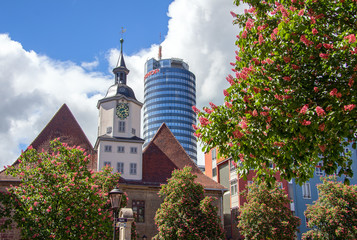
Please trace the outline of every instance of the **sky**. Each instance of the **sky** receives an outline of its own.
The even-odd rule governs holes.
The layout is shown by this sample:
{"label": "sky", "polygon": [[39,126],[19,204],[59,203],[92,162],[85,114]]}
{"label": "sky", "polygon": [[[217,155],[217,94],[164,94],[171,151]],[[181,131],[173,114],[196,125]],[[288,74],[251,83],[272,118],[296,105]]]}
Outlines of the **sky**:
{"label": "sky", "polygon": [[[123,1],[115,0],[64,0],[60,1],[36,0],[2,0],[0,4],[0,93],[2,99],[0,103],[0,169],[13,163],[24,149],[28,147],[62,105],[66,103],[93,145],[97,137],[98,111],[96,107],[97,101],[105,96],[107,90],[114,82],[112,71],[118,59],[120,46],[120,38],[124,38],[123,48],[126,65],[130,71],[127,83],[134,91],[138,100],[143,102],[144,84],[144,62],[153,57],[157,59],[159,43],[161,43],[163,58],[180,58],[190,65],[190,69],[196,76],[197,107],[209,106],[209,102],[223,104],[223,89],[229,86],[225,79],[231,72],[230,62],[234,62],[236,47],[234,43],[239,32],[238,26],[232,24],[233,19],[229,11],[243,12],[244,6],[235,6],[232,0],[142,0]],[[197,164],[204,164],[203,152],[199,151]]]}

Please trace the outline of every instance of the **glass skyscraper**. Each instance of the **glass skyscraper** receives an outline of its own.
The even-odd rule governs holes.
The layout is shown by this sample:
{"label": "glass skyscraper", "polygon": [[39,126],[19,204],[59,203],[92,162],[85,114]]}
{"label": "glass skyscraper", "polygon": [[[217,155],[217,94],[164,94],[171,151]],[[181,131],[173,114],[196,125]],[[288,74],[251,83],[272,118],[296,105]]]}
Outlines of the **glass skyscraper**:
{"label": "glass skyscraper", "polygon": [[146,62],[145,66],[144,89],[144,121],[143,132],[145,141],[144,146],[148,144],[164,121],[166,124],[194,162],[197,163],[197,139],[193,134],[194,132],[192,124],[196,124],[196,116],[191,107],[196,105],[196,90],[195,75],[189,71],[189,65],[182,60],[174,58],[156,60],[153,58]]}

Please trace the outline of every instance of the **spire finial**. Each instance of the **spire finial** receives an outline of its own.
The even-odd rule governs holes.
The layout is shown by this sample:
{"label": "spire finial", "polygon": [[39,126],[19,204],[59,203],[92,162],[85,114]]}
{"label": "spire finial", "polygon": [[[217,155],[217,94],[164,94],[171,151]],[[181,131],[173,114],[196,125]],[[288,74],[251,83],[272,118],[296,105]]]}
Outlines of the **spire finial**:
{"label": "spire finial", "polygon": [[124,40],[122,37],[120,40],[121,45],[120,52],[122,55],[123,51],[123,44]]}
{"label": "spire finial", "polygon": [[124,41],[123,36],[126,31],[126,28],[125,30],[122,26],[121,29],[121,37],[120,41],[121,45],[121,54],[123,51],[123,43]]}

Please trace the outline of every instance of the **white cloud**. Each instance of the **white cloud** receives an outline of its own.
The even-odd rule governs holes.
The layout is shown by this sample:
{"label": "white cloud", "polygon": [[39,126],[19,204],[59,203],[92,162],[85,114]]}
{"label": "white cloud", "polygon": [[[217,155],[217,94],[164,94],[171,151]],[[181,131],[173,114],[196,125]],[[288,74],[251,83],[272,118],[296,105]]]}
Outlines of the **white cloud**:
{"label": "white cloud", "polygon": [[0,111],[3,115],[0,119],[0,163],[0,169],[5,165],[11,164],[19,156],[20,150],[20,144],[28,146],[44,127],[64,102],[68,105],[91,141],[94,141],[96,132],[97,118],[98,114],[95,106],[98,100],[112,82],[111,76],[104,76],[103,74],[94,72],[88,73],[82,68],[71,62],[61,62],[55,61],[45,56],[39,55],[32,51],[28,52],[23,49],[20,43],[14,41],[6,34],[0,34],[0,64],[2,67],[0,73],[0,93],[2,100],[0,103]]}
{"label": "white cloud", "polygon": [[[10,164],[19,156],[20,151],[19,144],[29,145],[48,122],[63,103],[67,104],[92,143],[94,143],[96,137],[98,113],[96,107],[97,100],[101,98],[112,83],[114,76],[106,76],[101,73],[89,71],[98,65],[98,60],[89,63],[84,61],[80,67],[72,62],[59,62],[31,51],[25,51],[19,42],[14,41],[6,34],[0,34],[0,85],[0,95],[3,99],[0,103],[0,109],[2,116],[0,123],[0,167]],[[181,58],[190,65],[190,70],[196,75],[197,97],[197,107],[207,106],[210,100],[220,105],[223,100],[223,89],[228,86],[225,77],[231,72],[229,62],[234,61],[235,37],[238,32],[238,27],[232,25],[231,10],[238,11],[231,1],[213,0],[175,0],[170,6],[168,12],[170,19],[168,23],[168,33],[162,43],[163,51],[163,58]],[[131,56],[125,56],[126,65],[130,72],[128,78],[128,85],[133,88],[138,100],[143,101],[143,87],[144,65],[145,61],[153,57],[157,58],[158,46],[154,45],[147,49],[143,49]],[[112,69],[116,63],[119,53],[117,49],[110,49],[108,53],[109,68]],[[201,152],[198,157],[199,163],[203,164],[203,156]],[[124,42],[124,54],[126,45],[131,42]]]}
{"label": "white cloud", "polygon": [[91,71],[96,68],[99,64],[99,62],[98,58],[95,58],[95,60],[91,62],[83,62],[81,63],[81,67],[89,71]]}

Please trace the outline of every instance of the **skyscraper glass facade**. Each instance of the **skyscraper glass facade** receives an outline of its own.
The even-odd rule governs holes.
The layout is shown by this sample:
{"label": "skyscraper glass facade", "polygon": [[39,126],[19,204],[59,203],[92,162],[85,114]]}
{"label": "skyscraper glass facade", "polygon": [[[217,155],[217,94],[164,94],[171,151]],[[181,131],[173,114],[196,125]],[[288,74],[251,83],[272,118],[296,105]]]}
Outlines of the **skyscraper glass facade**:
{"label": "skyscraper glass facade", "polygon": [[163,59],[159,60],[151,59],[147,61],[145,65],[144,90],[144,121],[143,132],[145,140],[144,147],[149,143],[163,122],[166,124],[194,162],[197,163],[197,141],[195,136],[193,135],[194,131],[191,125],[196,123],[196,116],[191,107],[196,104],[196,90],[195,75],[189,71],[189,66],[180,59],[171,58],[173,59]]}

